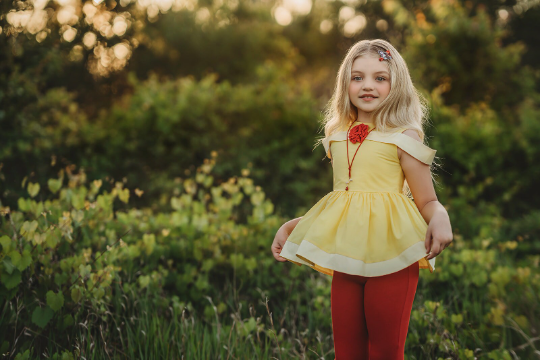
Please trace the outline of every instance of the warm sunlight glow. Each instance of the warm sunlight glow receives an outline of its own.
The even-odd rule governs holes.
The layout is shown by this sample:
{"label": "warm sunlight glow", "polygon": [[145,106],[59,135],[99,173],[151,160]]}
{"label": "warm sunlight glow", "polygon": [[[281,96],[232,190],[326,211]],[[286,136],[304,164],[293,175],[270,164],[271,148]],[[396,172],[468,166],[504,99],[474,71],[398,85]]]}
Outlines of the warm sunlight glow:
{"label": "warm sunlight glow", "polygon": [[47,22],[49,18],[48,14],[45,10],[35,9],[27,24],[26,28],[29,33],[34,34],[35,34],[42,30],[46,28]]}
{"label": "warm sunlight glow", "polygon": [[170,10],[173,4],[173,0],[155,0],[155,2],[158,7],[162,13],[165,13]]}
{"label": "warm sunlight glow", "polygon": [[300,15],[304,15],[308,14],[311,10],[312,6],[312,1],[310,0],[284,0],[283,5],[286,8],[292,13],[295,13]]}
{"label": "warm sunlight glow", "polygon": [[129,47],[124,43],[121,43],[117,44],[113,47],[114,55],[119,59],[124,59],[129,55],[130,51]]}
{"label": "warm sunlight glow", "polygon": [[210,18],[211,15],[209,10],[207,7],[203,7],[198,10],[197,11],[195,17],[196,21],[200,24],[207,23]]}
{"label": "warm sunlight glow", "polygon": [[25,27],[29,20],[33,12],[32,10],[27,10],[23,11],[12,11],[7,14],[6,17],[8,23],[15,27]]}
{"label": "warm sunlight glow", "polygon": [[286,8],[282,6],[280,6],[276,8],[274,12],[274,16],[278,24],[285,26],[289,25],[292,21],[292,15],[290,11]]}
{"label": "warm sunlight glow", "polygon": [[68,25],[66,25],[66,29],[63,33],[63,39],[69,42],[73,41],[77,33],[77,30]]}
{"label": "warm sunlight glow", "polygon": [[113,31],[115,35],[120,36],[124,35],[126,32],[128,25],[125,18],[121,15],[114,17],[112,31]]}
{"label": "warm sunlight glow", "polygon": [[342,6],[339,12],[339,20],[342,22],[344,22],[352,18],[355,14],[355,9],[351,7],[347,6]]}
{"label": "warm sunlight glow", "polygon": [[351,19],[345,23],[343,30],[344,30],[344,35],[348,37],[351,37],[357,34],[362,31],[365,27],[367,23],[366,17],[362,14],[359,14]]}
{"label": "warm sunlight glow", "polygon": [[92,32],[88,32],[84,34],[82,41],[86,48],[89,49],[93,48],[95,46],[97,38],[96,34]]}
{"label": "warm sunlight glow", "polygon": [[76,9],[73,5],[68,5],[63,7],[58,11],[57,16],[57,20],[60,24],[64,24],[75,25],[77,22],[79,18],[76,14]]}
{"label": "warm sunlight glow", "polygon": [[322,34],[326,34],[331,31],[333,27],[333,23],[331,20],[325,19],[320,24],[320,31]]}
{"label": "warm sunlight glow", "polygon": [[151,4],[151,5],[147,7],[146,11],[149,19],[154,18],[159,14],[159,9],[157,5],[155,4]]}
{"label": "warm sunlight glow", "polygon": [[38,41],[40,43],[44,41],[48,35],[47,31],[43,30],[44,31],[40,31],[36,36],[36,41]]}
{"label": "warm sunlight glow", "polygon": [[388,28],[388,22],[386,20],[382,19],[381,19],[377,21],[376,24],[377,29],[382,32],[386,31]]}

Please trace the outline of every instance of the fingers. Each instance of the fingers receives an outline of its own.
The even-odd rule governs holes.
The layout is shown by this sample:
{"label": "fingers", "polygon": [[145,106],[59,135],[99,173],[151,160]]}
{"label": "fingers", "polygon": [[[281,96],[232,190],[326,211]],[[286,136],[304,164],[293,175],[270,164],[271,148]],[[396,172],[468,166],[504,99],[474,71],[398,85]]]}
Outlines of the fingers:
{"label": "fingers", "polygon": [[284,262],[288,260],[280,256],[280,253],[274,253],[274,256],[277,261]]}
{"label": "fingers", "polygon": [[444,248],[438,243],[437,243],[433,245],[431,249],[431,254],[425,259],[429,260],[435,257],[441,253]]}
{"label": "fingers", "polygon": [[427,233],[426,231],[425,243],[426,253],[429,253],[431,249],[431,231],[428,227]]}
{"label": "fingers", "polygon": [[286,262],[287,260],[287,259],[282,257],[278,255],[278,257],[276,257],[276,260],[282,262]]}
{"label": "fingers", "polygon": [[284,258],[280,256],[280,255],[282,248],[281,246],[278,246],[274,244],[272,244],[271,249],[271,251],[274,257],[277,261],[284,262],[288,260]]}

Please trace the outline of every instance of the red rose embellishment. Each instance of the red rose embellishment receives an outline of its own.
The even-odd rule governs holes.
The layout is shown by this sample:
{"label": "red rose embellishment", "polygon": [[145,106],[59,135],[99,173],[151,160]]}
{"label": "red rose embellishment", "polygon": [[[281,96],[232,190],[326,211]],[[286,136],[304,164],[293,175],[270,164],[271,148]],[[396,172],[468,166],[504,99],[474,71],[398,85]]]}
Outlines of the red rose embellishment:
{"label": "red rose embellishment", "polygon": [[349,139],[352,143],[356,143],[358,142],[362,143],[369,133],[369,126],[365,124],[359,124],[351,129],[349,133]]}

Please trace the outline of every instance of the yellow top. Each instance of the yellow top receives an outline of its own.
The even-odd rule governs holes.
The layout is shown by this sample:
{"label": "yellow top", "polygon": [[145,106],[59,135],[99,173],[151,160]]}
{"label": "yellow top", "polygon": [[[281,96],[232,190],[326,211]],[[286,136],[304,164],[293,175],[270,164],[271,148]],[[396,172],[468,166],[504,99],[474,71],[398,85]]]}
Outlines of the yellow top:
{"label": "yellow top", "polygon": [[[390,133],[382,133],[375,130],[371,131],[362,144],[352,164],[349,190],[345,191],[348,173],[346,142],[346,128],[322,140],[327,156],[332,159],[333,173],[333,191],[324,196],[303,216],[289,236],[280,255],[290,261],[298,265],[307,265],[320,272],[332,276],[334,270],[350,274],[371,277],[394,273],[418,261],[421,269],[428,269],[433,273],[435,266],[435,258],[428,261],[424,243],[427,225],[412,199],[401,193],[405,179],[397,153],[397,147],[426,164],[431,164],[437,151],[404,134],[405,128],[400,128]],[[349,162],[360,144],[349,142]],[[371,129],[375,126],[370,123],[365,123]]]}

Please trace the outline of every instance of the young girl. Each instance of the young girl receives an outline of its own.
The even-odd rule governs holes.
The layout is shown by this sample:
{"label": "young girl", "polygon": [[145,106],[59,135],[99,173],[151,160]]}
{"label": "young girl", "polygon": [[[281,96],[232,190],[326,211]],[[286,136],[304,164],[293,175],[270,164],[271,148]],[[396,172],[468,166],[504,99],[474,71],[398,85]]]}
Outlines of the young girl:
{"label": "young girl", "polygon": [[[395,48],[388,42],[378,39],[360,41],[350,48],[340,67],[334,92],[325,116],[325,136],[322,140],[327,156],[331,160],[334,173],[333,190],[316,203],[303,217],[288,221],[278,231],[271,247],[274,257],[279,261],[290,261],[298,265],[307,265],[320,272],[332,276],[331,293],[331,310],[336,360],[383,359],[403,359],[405,342],[420,269],[434,270],[436,256],[449,245],[453,237],[449,217],[445,209],[438,200],[433,186],[430,168],[436,152],[423,143],[424,136],[423,125],[426,119],[426,108],[412,83],[406,63]],[[415,201],[407,197],[410,192]]]}

